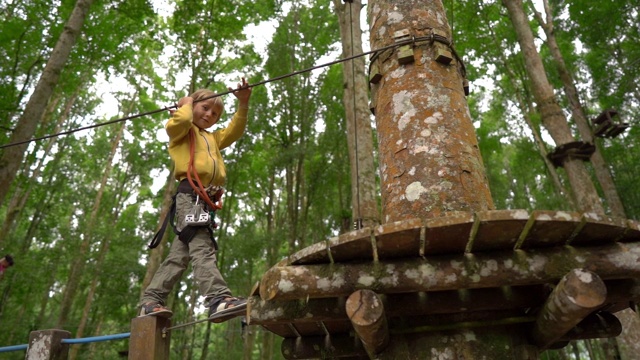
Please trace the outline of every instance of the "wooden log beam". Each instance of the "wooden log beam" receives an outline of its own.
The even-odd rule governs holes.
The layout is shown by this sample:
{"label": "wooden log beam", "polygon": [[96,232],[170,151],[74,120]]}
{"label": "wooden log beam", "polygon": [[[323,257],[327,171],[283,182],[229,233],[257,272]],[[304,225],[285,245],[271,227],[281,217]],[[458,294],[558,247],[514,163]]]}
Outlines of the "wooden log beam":
{"label": "wooden log beam", "polygon": [[345,297],[359,289],[369,289],[381,294],[435,291],[544,284],[556,282],[573,268],[584,268],[597,272],[601,279],[640,278],[640,242],[628,243],[616,243],[602,246],[580,247],[565,246],[525,251],[521,250],[458,255],[447,255],[424,258],[407,258],[363,263],[278,266],[267,271],[260,282],[260,297],[265,300],[286,300],[333,297]]}
{"label": "wooden log beam", "polygon": [[533,343],[541,349],[545,349],[557,341],[595,310],[601,306],[606,300],[606,287],[604,283],[595,273],[581,269],[574,269],[564,276],[554,289],[539,313],[533,327],[531,335]]}
{"label": "wooden log beam", "polygon": [[[536,286],[489,288],[431,292],[427,293],[409,293],[380,295],[388,318],[411,316],[422,316],[436,314],[445,314],[491,310],[509,310],[538,307],[544,302],[549,292],[543,285]],[[259,325],[281,323],[288,323],[295,319],[296,322],[311,322],[340,320],[346,318],[345,298],[317,298],[306,301],[296,300],[280,301],[276,300],[266,301],[257,296],[252,296],[249,300],[249,324],[254,325]]]}
{"label": "wooden log beam", "polygon": [[381,297],[371,290],[358,290],[349,296],[346,303],[346,311],[356,333],[360,339],[370,358],[373,358],[387,347],[389,342],[389,332],[388,325],[383,304]]}
{"label": "wooden log beam", "polygon": [[599,338],[604,338],[617,337],[622,331],[622,325],[619,319],[614,315],[608,312],[600,312],[591,314],[572,329],[560,339],[549,346],[549,349],[559,349],[565,347],[571,340],[581,340]]}
{"label": "wooden log beam", "polygon": [[281,351],[285,359],[323,359],[346,358],[367,358],[367,354],[359,339],[347,336],[315,336],[310,337],[284,338],[281,345]]}
{"label": "wooden log beam", "polygon": [[597,313],[593,313],[588,316],[566,334],[562,336],[561,340],[578,340],[598,338],[604,338],[617,337],[622,331],[622,325],[619,319],[614,315],[608,312],[599,312]]}

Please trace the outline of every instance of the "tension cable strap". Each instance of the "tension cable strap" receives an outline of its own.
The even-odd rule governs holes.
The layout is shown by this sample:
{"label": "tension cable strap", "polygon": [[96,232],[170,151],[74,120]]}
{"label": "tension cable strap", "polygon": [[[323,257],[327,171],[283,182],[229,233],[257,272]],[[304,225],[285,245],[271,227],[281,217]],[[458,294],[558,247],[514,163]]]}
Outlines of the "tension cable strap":
{"label": "tension cable strap", "polygon": [[170,210],[168,214],[166,214],[161,227],[155,235],[148,246],[151,249],[156,248],[161,242],[164,236],[165,231],[168,224],[171,219],[172,224],[173,226],[173,220],[176,208],[176,202],[174,197]]}
{"label": "tension cable strap", "polygon": [[[213,211],[218,210],[222,208],[220,199],[216,205],[209,197],[207,192],[204,188],[197,172],[194,168],[193,164],[195,155],[195,148],[196,136],[192,127],[189,131],[190,151],[190,157],[187,172],[187,178],[191,186],[196,194],[202,198],[205,202]],[[191,175],[192,171],[195,176],[197,182],[197,186],[194,182]],[[222,194],[222,191],[218,191],[216,194],[220,193],[219,198]]]}

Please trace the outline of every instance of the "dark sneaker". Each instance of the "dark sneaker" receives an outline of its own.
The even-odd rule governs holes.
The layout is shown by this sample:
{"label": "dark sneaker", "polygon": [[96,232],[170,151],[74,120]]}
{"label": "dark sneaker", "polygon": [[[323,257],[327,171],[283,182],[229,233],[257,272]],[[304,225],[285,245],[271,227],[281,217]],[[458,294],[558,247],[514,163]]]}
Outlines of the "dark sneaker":
{"label": "dark sneaker", "polygon": [[220,323],[244,314],[247,307],[247,300],[242,298],[232,297],[228,297],[224,298],[217,298],[212,301],[209,308],[209,321],[216,323]]}
{"label": "dark sneaker", "polygon": [[157,316],[165,318],[169,318],[173,315],[172,311],[162,305],[155,303],[146,303],[141,305],[140,310],[138,315],[139,317],[144,316]]}

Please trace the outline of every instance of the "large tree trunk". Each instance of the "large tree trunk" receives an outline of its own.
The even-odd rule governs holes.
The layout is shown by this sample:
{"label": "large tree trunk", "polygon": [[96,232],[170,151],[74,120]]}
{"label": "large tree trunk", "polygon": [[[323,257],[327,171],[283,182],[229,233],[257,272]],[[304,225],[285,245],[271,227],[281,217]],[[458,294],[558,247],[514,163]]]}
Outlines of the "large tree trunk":
{"label": "large tree trunk", "polygon": [[[446,45],[423,40],[414,47],[413,63],[401,64],[397,57],[398,51],[378,53],[370,66],[378,66],[382,77],[379,83],[372,86],[372,101],[375,105],[376,121],[378,133],[383,211],[383,223],[409,219],[439,217],[450,211],[480,211],[494,208],[463,88],[463,81],[458,60],[453,60],[448,66],[436,61],[436,52],[441,44],[446,51]],[[373,1],[368,6],[372,50],[395,43],[394,33],[407,29],[410,36],[425,38],[430,36],[432,28],[452,39],[442,2],[405,1],[401,3],[390,1]]]}
{"label": "large tree trunk", "polygon": [[[5,237],[11,232],[15,221],[21,213],[31,193],[32,186],[40,175],[44,167],[46,157],[41,157],[38,162],[25,185],[17,184],[13,194],[10,200],[6,211],[6,215],[0,231],[0,246],[1,248]],[[58,118],[57,122],[53,131],[56,133],[60,131],[64,122],[68,119],[71,109],[78,95],[77,92],[67,99],[63,112]],[[49,155],[51,149],[57,142],[57,138],[51,138],[46,143],[42,152]],[[51,114],[55,109],[54,103],[58,102],[53,100],[46,113]],[[56,155],[56,161],[60,157]]]}
{"label": "large tree trunk", "polygon": [[[532,31],[529,25],[528,19],[523,9],[522,0],[503,0],[513,24],[524,57],[526,69],[531,81],[533,94],[541,114],[543,124],[555,142],[559,146],[575,141],[565,116],[557,102],[552,87],[547,78],[541,58],[536,48]],[[573,192],[576,202],[584,212],[593,212],[604,215],[604,210],[594,185],[582,160],[573,158],[567,157],[563,164]]]}
{"label": "large tree trunk", "polygon": [[[10,143],[14,143],[28,140],[34,135],[47,104],[59,79],[62,70],[66,62],[80,32],[93,0],[78,0],[69,19],[65,25],[64,29],[56,44],[41,76],[10,139]],[[4,201],[24,156],[28,143],[17,145],[5,148],[0,159],[0,205]]]}
{"label": "large tree trunk", "polygon": [[[380,224],[380,218],[376,196],[377,192],[374,159],[373,139],[368,102],[368,84],[365,74],[365,62],[363,56],[344,63],[343,70],[343,102],[345,109],[347,125],[347,136],[351,169],[352,219],[355,223],[365,227]],[[358,0],[345,4],[340,0],[333,0],[335,11],[339,18],[342,47],[342,57],[346,58],[363,52],[362,43],[362,30],[360,26],[360,13],[362,9],[362,2]]]}
{"label": "large tree trunk", "polygon": [[[490,210],[494,208],[463,88],[462,65],[456,57],[449,64],[438,61],[439,55],[453,50],[440,41],[452,38],[444,7],[440,1],[408,1],[376,0],[368,4],[368,16],[371,27],[371,48],[375,50],[395,43],[397,34],[408,33],[408,38],[413,39],[413,56],[399,59],[400,49],[376,54],[371,66],[377,66],[381,76],[380,82],[372,86],[372,101],[375,105],[376,121],[379,141],[383,210],[383,223],[419,218],[426,219],[444,216],[451,211],[479,211]],[[525,329],[496,326],[478,331],[466,328],[467,333],[455,330],[449,331],[417,332],[404,336],[392,337],[386,350],[377,355],[379,359],[428,358],[442,354],[452,358],[534,358],[536,350],[526,345]],[[428,40],[432,34],[440,36],[437,44]],[[465,336],[473,336],[476,341],[465,341]]]}
{"label": "large tree trunk", "polygon": [[[579,95],[572,75],[567,67],[556,40],[552,12],[549,5],[548,0],[543,1],[546,14],[546,21],[539,12],[535,12],[538,22],[544,31],[547,39],[547,43],[551,54],[554,58],[557,70],[562,81],[567,98],[571,107],[571,111],[573,118],[581,137],[584,141],[597,145],[593,136],[592,131],[579,98]],[[591,155],[591,160],[595,174],[601,186],[605,198],[613,216],[624,218],[626,217],[624,207],[616,188],[608,166],[598,146],[596,146],[595,152]]]}

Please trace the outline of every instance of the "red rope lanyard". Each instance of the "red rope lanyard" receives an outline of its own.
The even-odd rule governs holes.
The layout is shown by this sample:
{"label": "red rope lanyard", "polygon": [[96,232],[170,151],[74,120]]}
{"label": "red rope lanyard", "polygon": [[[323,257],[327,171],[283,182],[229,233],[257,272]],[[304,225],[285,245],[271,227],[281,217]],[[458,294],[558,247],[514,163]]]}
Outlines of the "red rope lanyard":
{"label": "red rope lanyard", "polygon": [[[194,166],[195,148],[196,136],[192,127],[189,131],[190,151],[190,157],[187,172],[187,178],[191,186],[196,194],[205,201],[205,202],[213,211],[218,210],[222,208],[222,204],[221,199],[222,192],[220,189],[216,194],[218,197],[218,201],[215,203],[211,200],[203,186],[197,171],[195,171]],[[194,182],[192,178],[192,171],[197,181],[197,186]]]}

